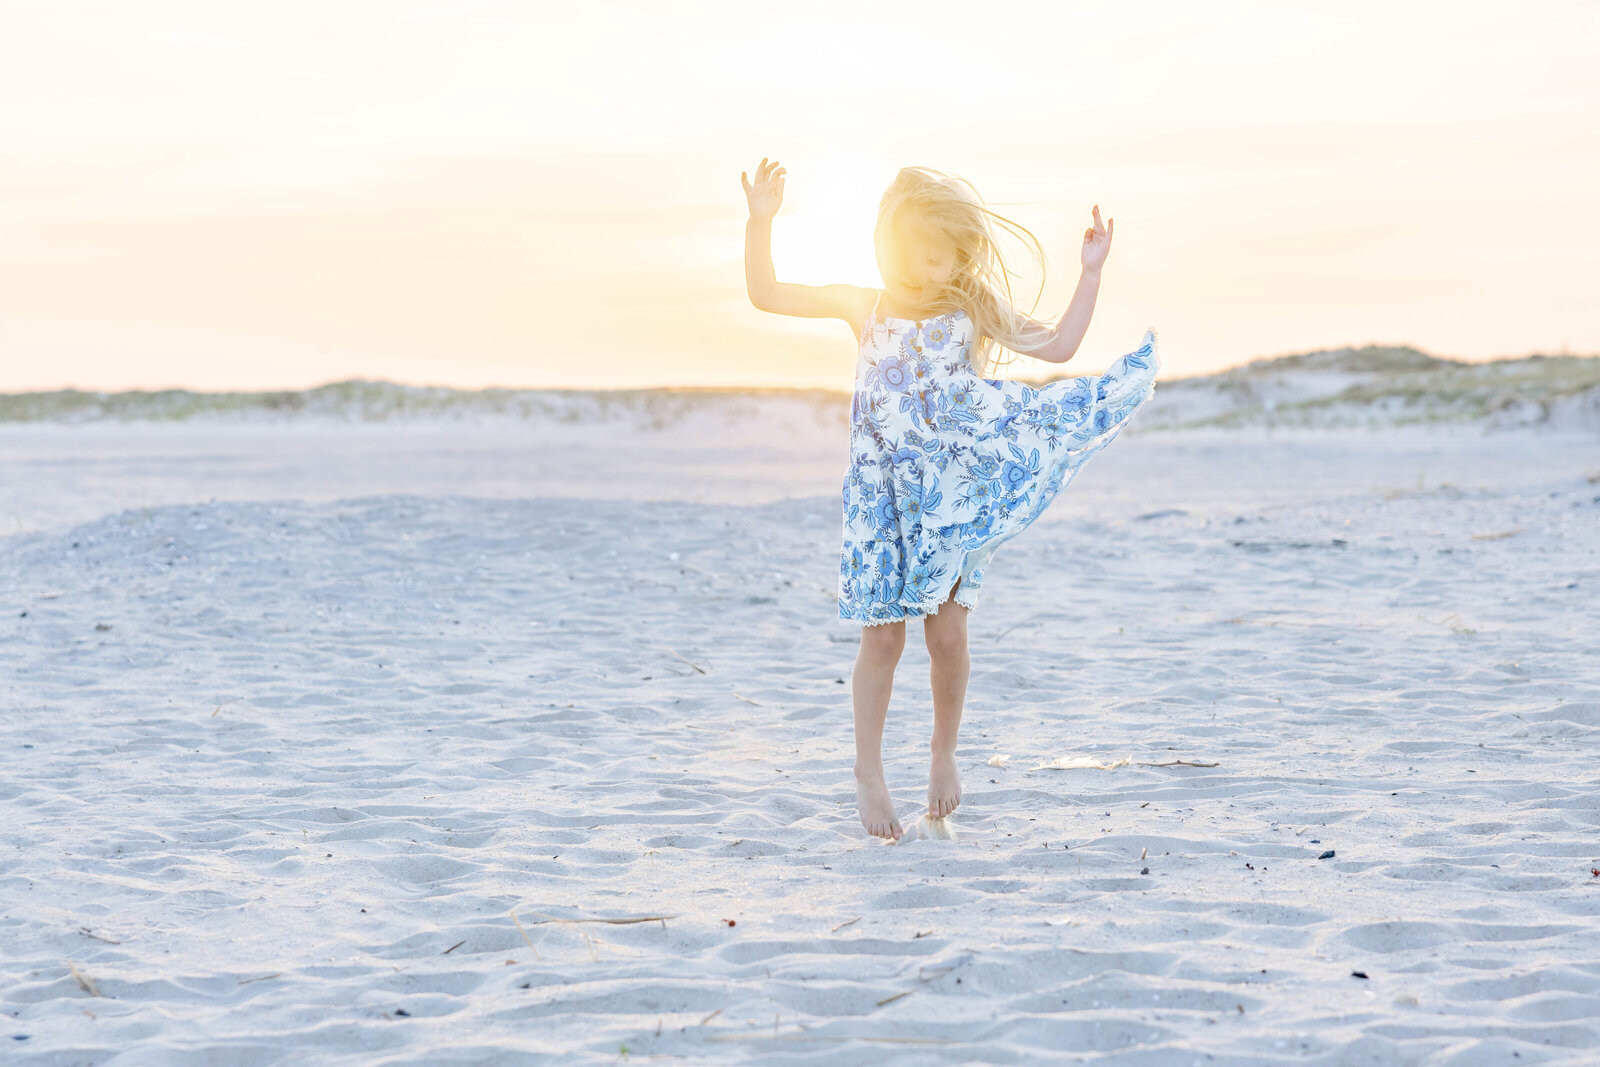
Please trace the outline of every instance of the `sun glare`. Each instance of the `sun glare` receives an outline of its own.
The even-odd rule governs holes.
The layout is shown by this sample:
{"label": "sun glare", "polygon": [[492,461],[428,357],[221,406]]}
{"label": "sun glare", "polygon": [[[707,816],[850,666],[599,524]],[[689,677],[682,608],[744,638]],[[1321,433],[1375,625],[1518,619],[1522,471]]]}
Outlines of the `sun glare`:
{"label": "sun glare", "polygon": [[868,157],[818,155],[781,159],[786,171],[785,202],[773,224],[773,257],[778,280],[810,285],[842,283],[871,287],[880,285],[872,241],[879,197],[895,173],[892,163]]}

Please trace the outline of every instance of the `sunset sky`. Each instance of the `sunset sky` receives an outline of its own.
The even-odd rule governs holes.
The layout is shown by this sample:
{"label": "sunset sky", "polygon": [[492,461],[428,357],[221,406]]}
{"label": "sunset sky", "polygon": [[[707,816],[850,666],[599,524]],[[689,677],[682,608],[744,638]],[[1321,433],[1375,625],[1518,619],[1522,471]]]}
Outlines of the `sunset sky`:
{"label": "sunset sky", "polygon": [[[1050,255],[1038,317],[1058,318],[1078,278],[1078,245],[1094,204],[1117,225],[1096,315],[1078,360],[1061,369],[1019,360],[1012,374],[1099,370],[1155,326],[1171,377],[1202,373],[1254,358],[1346,344],[1404,343],[1458,359],[1600,349],[1600,76],[1600,3],[1233,2],[800,4],[283,1],[272,3],[2,1],[0,12],[0,391],[52,388],[279,388],[357,377],[466,386],[806,385],[848,389],[856,350],[844,322],[781,317],[753,309],[743,287],[744,172],[769,155],[787,167],[787,198],[774,226],[774,260],[780,281],[878,285],[870,235],[879,195],[901,165],[926,165],[970,179],[992,207],[1035,231]],[[1016,292],[1028,311],[1041,279],[1030,266]]]}

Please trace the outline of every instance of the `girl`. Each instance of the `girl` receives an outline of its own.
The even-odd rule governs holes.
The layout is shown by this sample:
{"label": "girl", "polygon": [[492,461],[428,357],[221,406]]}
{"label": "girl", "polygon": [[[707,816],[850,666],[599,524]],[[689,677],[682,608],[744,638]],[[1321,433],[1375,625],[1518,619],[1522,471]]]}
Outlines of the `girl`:
{"label": "girl", "polygon": [[1029,231],[985,208],[970,184],[924,167],[902,168],[881,199],[874,239],[883,290],[844,285],[812,286],[777,283],[770,256],[770,227],[781,201],[785,168],[763,159],[753,183],[741,173],[750,211],[745,244],[748,295],[757,309],[805,317],[837,317],[849,323],[859,345],[851,418],[850,465],[843,484],[843,543],[838,591],[839,617],[863,626],[852,682],[859,817],[869,835],[898,840],[903,832],[886,785],[880,745],[896,667],[905,643],[905,619],[922,617],[929,658],[934,709],[927,814],[942,820],[962,799],[955,752],[970,668],[966,624],[994,549],[1032,523],[1089,457],[1110,442],[1152,393],[1159,361],[1154,330],[1147,330],[1138,349],[1117,359],[1104,375],[1059,380],[1040,387],[987,377],[996,345],[1054,364],[1073,358],[1089,326],[1115,220],[1102,223],[1097,205],[1082,243],[1080,281],[1065,313],[1053,328],[1018,313],[1011,307],[1008,274],[989,225],[991,219],[1025,235],[1042,259],[1042,247]]}

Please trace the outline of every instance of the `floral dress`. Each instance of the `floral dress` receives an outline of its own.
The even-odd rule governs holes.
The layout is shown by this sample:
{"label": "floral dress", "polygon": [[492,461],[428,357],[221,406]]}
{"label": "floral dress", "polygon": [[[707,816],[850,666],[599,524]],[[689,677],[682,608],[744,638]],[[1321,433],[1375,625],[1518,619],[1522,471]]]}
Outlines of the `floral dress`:
{"label": "floral dress", "polygon": [[997,546],[1030,525],[1093,454],[1113,440],[1135,411],[1152,395],[1159,362],[1155,330],[1147,330],[1138,350],[1119,357],[1105,373],[1032,386],[1018,381],[978,378],[968,360],[976,331],[965,310],[915,322],[873,314],[864,323],[851,411],[850,462],[843,484],[843,541],[838,592],[839,618],[869,626],[934,614],[955,590],[955,602],[974,609],[986,566]]}

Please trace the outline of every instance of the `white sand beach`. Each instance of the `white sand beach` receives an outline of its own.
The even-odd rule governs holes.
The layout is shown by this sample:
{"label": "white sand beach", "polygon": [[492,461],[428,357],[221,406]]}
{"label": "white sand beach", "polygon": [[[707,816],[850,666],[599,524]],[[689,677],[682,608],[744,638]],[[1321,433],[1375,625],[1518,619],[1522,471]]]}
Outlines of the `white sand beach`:
{"label": "white sand beach", "polygon": [[[855,816],[848,680],[859,628],[835,617],[843,438],[832,421],[678,421],[651,431],[521,420],[217,420],[0,425],[0,1059],[17,1065],[758,1063],[765,1064],[1588,1064],[1600,1060],[1600,442],[1592,427],[1131,430],[1092,462],[1038,524],[997,552],[971,623],[973,671],[959,754],[966,792],[949,841],[868,839]],[[912,624],[884,739],[890,787],[908,825],[925,801],[928,661]]]}

